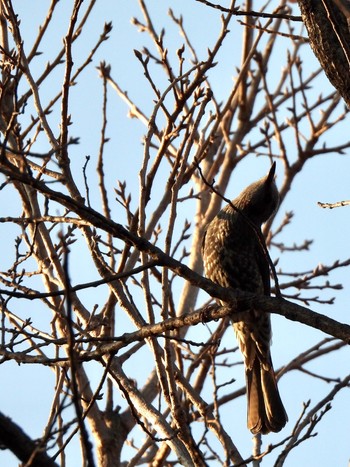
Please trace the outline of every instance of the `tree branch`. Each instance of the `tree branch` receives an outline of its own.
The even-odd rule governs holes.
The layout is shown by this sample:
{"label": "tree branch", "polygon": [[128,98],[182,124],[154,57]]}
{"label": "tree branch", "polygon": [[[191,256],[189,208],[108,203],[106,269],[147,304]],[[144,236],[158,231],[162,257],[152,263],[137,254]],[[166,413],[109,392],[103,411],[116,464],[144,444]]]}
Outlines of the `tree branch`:
{"label": "tree branch", "polygon": [[0,439],[1,449],[6,448],[10,450],[18,459],[25,463],[29,462],[31,467],[58,467],[58,465],[49,457],[40,444],[34,441],[14,422],[11,419],[0,412]]}

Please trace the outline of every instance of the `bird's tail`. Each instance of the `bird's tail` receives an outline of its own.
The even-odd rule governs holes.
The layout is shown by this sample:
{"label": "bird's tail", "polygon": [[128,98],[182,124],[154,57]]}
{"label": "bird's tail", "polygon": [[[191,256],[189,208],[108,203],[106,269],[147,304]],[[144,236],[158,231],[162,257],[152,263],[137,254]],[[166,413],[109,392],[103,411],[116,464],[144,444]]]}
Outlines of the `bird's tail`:
{"label": "bird's tail", "polygon": [[270,432],[279,432],[285,425],[288,419],[287,415],[280,397],[274,372],[272,365],[267,368],[256,357],[252,369],[246,368],[247,396],[248,408],[247,423],[248,427],[253,434],[259,433],[266,434]]}

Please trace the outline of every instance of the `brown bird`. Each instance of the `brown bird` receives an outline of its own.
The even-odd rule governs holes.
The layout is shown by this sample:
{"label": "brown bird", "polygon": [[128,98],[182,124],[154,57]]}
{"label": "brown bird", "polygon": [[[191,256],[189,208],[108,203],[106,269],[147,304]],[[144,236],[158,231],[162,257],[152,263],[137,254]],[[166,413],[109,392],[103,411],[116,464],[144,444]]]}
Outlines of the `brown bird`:
{"label": "brown bird", "polygon": [[[202,252],[206,277],[219,285],[262,295],[270,295],[270,273],[268,260],[263,249],[264,240],[261,233],[260,240],[257,232],[261,232],[261,225],[268,220],[278,207],[279,201],[279,194],[274,180],[275,170],[274,162],[269,172],[265,177],[250,185],[230,204],[226,205],[208,225],[203,239]],[[279,432],[285,425],[288,418],[279,394],[270,354],[271,330],[270,314],[252,308],[245,320],[233,324],[239,346],[244,358],[247,393],[247,425],[253,434],[260,433]]]}

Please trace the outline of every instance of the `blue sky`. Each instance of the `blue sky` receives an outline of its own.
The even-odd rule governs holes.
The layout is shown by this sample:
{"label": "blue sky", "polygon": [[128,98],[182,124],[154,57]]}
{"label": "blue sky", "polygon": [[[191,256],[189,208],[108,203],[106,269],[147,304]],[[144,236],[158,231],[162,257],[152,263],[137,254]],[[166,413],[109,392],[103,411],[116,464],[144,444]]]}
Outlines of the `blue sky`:
{"label": "blue sky", "polygon": [[[102,31],[104,22],[113,21],[111,39],[102,46],[90,66],[84,71],[71,91],[72,136],[80,136],[80,144],[71,149],[72,162],[76,169],[78,186],[83,187],[82,167],[88,154],[93,159],[86,172],[92,183],[91,198],[93,207],[99,208],[100,202],[94,177],[101,125],[102,84],[96,68],[102,59],[111,64],[113,77],[148,116],[152,110],[155,98],[143,76],[140,64],[132,49],[152,48],[152,43],[145,33],[140,33],[131,21],[132,17],[142,18],[137,2],[100,2],[95,7],[83,37],[79,38],[73,52],[73,59],[78,67]],[[292,210],[295,214],[292,224],[286,228],[282,238],[287,244],[301,243],[306,239],[314,239],[309,252],[282,255],[279,264],[286,271],[306,271],[321,263],[329,265],[337,259],[344,260],[350,256],[346,247],[350,234],[349,208],[325,210],[317,206],[318,201],[332,202],[349,198],[349,182],[350,160],[348,155],[331,154],[310,160],[295,180],[292,190],[284,202],[278,215],[281,220],[285,212]],[[4,385],[0,387],[1,410],[23,426],[32,437],[41,436],[52,398],[45,382],[54,375],[48,368],[33,368],[10,363],[2,367]],[[113,91],[109,90],[108,135],[111,139],[107,147],[108,157],[116,159],[107,177],[111,190],[118,180],[127,180],[129,188],[135,195],[132,200],[133,207],[137,206],[138,172],[143,153],[142,139],[147,130],[138,120],[127,118],[128,108]],[[205,57],[207,48],[213,46],[221,26],[219,13],[194,1],[182,0],[163,2],[153,0],[147,2],[157,28],[167,27],[166,38],[170,54],[174,57],[183,40],[167,14],[169,6],[178,14],[183,14],[184,21],[199,55]],[[295,450],[284,465],[314,465],[325,467],[330,465],[329,452],[332,452],[332,465],[346,465],[348,454],[349,417],[344,421],[344,407],[349,407],[350,399],[348,392],[344,392],[334,403],[334,408],[327,416],[327,423],[318,427],[319,435]],[[321,333],[274,315],[273,359],[277,368],[322,338]],[[230,88],[241,55],[239,28],[234,20],[232,30],[227,41],[219,54],[217,67],[210,71],[209,78],[218,100],[225,99]],[[62,46],[62,37],[66,32],[72,1],[60,2],[46,40],[40,50],[44,53],[33,62],[33,76],[39,76],[45,64]],[[20,18],[25,48],[28,52],[46,13],[48,4],[39,0],[19,0],[15,5]],[[252,157],[240,164],[232,178],[226,195],[232,199],[248,184],[265,174],[269,167],[268,160]],[[344,322],[348,321],[349,293],[349,272],[341,269],[332,273],[330,280],[334,283],[344,283],[344,289],[336,293],[337,298],[334,306],[311,304],[311,308]],[[287,375],[279,384],[291,419],[300,411],[310,379],[304,376]],[[348,371],[348,349],[327,357],[318,363],[316,371],[345,375]],[[97,278],[88,260],[81,258],[78,251],[72,263],[79,266],[76,272],[72,266],[72,277],[79,283]],[[348,116],[333,132],[327,134],[327,145],[336,145],[350,140]],[[59,89],[63,71],[61,66],[47,84],[43,84],[40,89],[43,101],[47,103]],[[314,402],[330,390],[330,385],[313,380],[307,392]],[[1,216],[21,214],[17,198],[9,198],[0,207]],[[278,79],[290,40],[281,43],[280,57],[276,54],[271,66]],[[305,73],[319,66],[309,47],[305,44],[303,51]],[[241,429],[238,438],[245,455],[249,457],[251,446],[251,433]],[[314,94],[328,93],[333,90],[327,79],[320,75]],[[33,316],[40,316],[41,306],[30,302],[18,305],[19,314],[28,306]],[[1,260],[8,268],[13,255],[13,245],[0,251]],[[0,463],[9,467],[17,465],[17,461],[6,452],[0,451]],[[233,405],[237,420],[245,419],[245,404],[239,401]],[[59,132],[58,106],[49,118],[55,132]],[[201,340],[206,331],[197,327],[190,332],[190,337]],[[79,448],[73,442],[67,466],[75,466],[75,450]],[[49,149],[44,135],[35,150],[44,152]],[[281,186],[283,178],[282,164],[277,163],[277,185]],[[296,148],[292,132],[287,151],[294,155]],[[91,377],[97,381],[100,375],[96,367],[91,365]],[[156,75],[160,86],[166,86],[166,82],[160,70]],[[285,434],[271,435],[267,442],[278,442]],[[193,215],[190,205],[181,215],[190,219]],[[92,303],[97,301],[93,289],[87,297]],[[230,420],[231,415],[225,406],[222,417]],[[116,204],[113,208],[117,218],[121,211]],[[0,225],[3,236],[12,233]],[[271,249],[273,259],[278,255],[277,249]],[[102,288],[98,292],[104,299],[106,290]],[[325,298],[334,295],[332,290],[325,293]],[[333,439],[337,439],[337,450],[333,449]],[[288,117],[288,110],[280,109],[281,113]],[[159,196],[164,192],[160,183]],[[19,232],[18,227],[9,227]],[[294,28],[299,32],[299,24]]]}

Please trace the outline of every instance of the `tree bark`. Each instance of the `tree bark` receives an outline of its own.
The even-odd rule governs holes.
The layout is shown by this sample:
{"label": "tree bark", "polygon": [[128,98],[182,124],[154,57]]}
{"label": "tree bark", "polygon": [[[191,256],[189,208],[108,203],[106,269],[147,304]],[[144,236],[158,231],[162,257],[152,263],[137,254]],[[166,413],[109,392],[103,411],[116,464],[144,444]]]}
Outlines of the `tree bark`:
{"label": "tree bark", "polygon": [[342,4],[331,0],[299,0],[299,4],[301,11],[303,20],[308,32],[311,46],[314,52],[332,85],[335,87],[343,98],[348,107],[350,107],[350,39],[349,24],[346,15],[346,8],[350,9],[350,7],[346,7],[341,11],[337,5]]}

